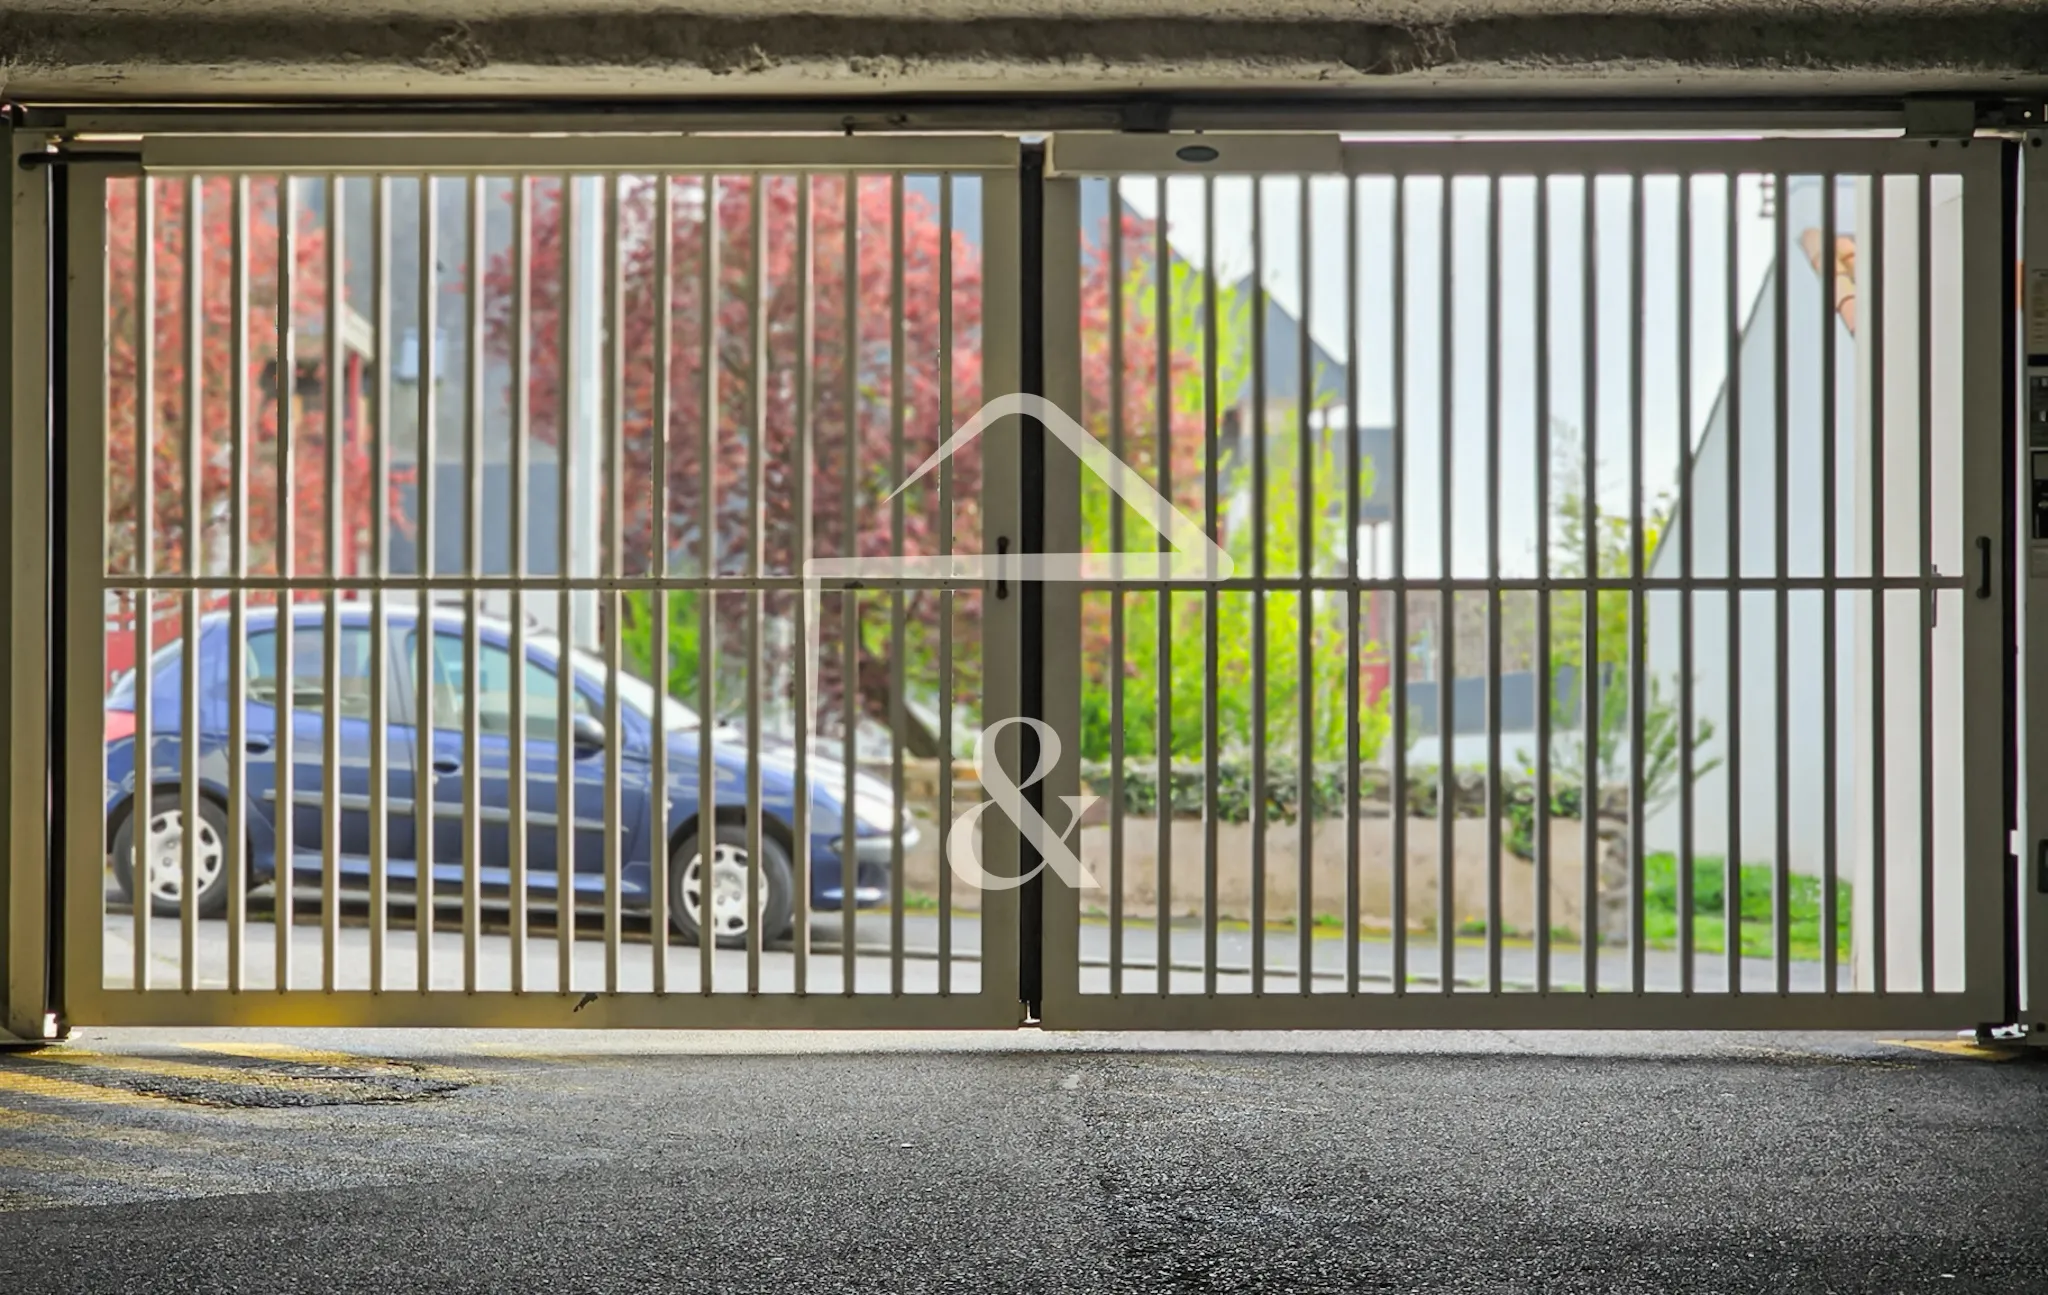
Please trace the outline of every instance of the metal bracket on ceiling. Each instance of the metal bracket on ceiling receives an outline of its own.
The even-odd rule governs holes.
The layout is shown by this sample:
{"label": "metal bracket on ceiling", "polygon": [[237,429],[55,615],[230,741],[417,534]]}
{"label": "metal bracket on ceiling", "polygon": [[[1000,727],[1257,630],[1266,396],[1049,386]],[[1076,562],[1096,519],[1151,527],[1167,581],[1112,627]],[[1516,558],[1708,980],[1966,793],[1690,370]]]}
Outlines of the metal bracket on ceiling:
{"label": "metal bracket on ceiling", "polygon": [[1142,101],[1123,105],[1119,110],[1120,128],[1124,133],[1144,133],[1148,134],[1165,133],[1170,130],[1173,110],[1170,104],[1158,101]]}
{"label": "metal bracket on ceiling", "polygon": [[2048,119],[2042,101],[2033,99],[1987,100],[1951,97],[1908,98],[1904,103],[1904,138],[1939,142],[1967,140],[1980,133],[2001,134],[2039,129]]}
{"label": "metal bracket on ceiling", "polygon": [[1978,102],[1970,98],[1924,98],[1904,101],[1904,138],[1921,140],[1962,140],[1974,137],[1978,122]]}

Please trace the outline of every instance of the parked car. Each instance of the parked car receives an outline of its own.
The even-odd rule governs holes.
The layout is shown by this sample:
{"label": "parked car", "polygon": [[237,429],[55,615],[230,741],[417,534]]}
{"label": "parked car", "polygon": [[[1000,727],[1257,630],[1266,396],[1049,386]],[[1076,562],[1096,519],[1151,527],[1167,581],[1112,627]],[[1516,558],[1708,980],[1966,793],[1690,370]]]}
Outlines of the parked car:
{"label": "parked car", "polygon": [[[480,615],[476,641],[480,883],[487,893],[510,893],[511,753],[522,742],[526,765],[526,863],[528,895],[552,903],[557,889],[557,764],[566,756],[574,781],[573,890],[586,905],[604,897],[605,752],[616,742],[621,766],[621,899],[630,910],[651,903],[650,834],[658,824],[669,860],[670,920],[687,942],[698,939],[705,868],[699,845],[699,718],[679,700],[667,703],[665,732],[656,732],[654,687],[620,673],[621,730],[604,727],[606,665],[585,651],[568,652],[574,709],[565,752],[557,734],[560,644],[550,636],[530,633],[524,666],[525,733],[511,733],[512,625]],[[277,868],[278,610],[252,607],[245,616],[245,696],[229,696],[230,626],[225,612],[203,616],[199,628],[197,901],[202,915],[222,913],[228,897],[227,836],[229,716],[243,707],[248,879],[252,887],[272,879]],[[414,796],[416,757],[423,757],[433,796],[432,883],[443,892],[462,885],[466,741],[464,616],[445,607],[433,610],[431,746],[419,750],[416,609],[387,608],[386,877],[393,890],[414,888],[419,874]],[[746,747],[713,738],[717,820],[710,851],[710,927],[721,946],[743,946],[755,919],[771,941],[788,934],[793,920],[795,768],[791,750],[762,749],[762,882],[757,913],[747,912]],[[345,883],[366,887],[376,863],[371,854],[371,609],[349,602],[338,613],[339,867]],[[155,652],[150,663],[150,813],[143,876],[155,912],[178,913],[182,889],[183,641]],[[293,609],[291,866],[297,876],[319,884],[324,846],[325,608]],[[136,691],[133,671],[113,687],[106,701],[106,803],[113,872],[124,896],[134,898]],[[839,910],[848,898],[841,876],[841,839],[847,830],[844,766],[812,757],[809,838],[803,844],[813,910]],[[892,844],[917,839],[910,817],[896,812],[887,784],[856,773],[852,821],[856,907],[884,902]],[[654,815],[652,755],[659,740],[668,751],[665,811]]]}

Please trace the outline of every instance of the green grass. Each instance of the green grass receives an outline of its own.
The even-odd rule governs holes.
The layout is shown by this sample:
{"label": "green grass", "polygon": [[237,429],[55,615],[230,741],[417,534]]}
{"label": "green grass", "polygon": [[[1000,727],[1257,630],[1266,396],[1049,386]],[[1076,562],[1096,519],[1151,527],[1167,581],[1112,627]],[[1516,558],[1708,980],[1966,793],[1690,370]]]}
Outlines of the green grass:
{"label": "green grass", "polygon": [[[1744,956],[1769,957],[1774,953],[1773,870],[1769,864],[1745,864],[1737,872],[1739,937]],[[1651,854],[1645,857],[1644,928],[1648,946],[1675,949],[1679,946],[1678,875],[1676,857],[1669,854]],[[1727,946],[1724,861],[1717,856],[1694,859],[1693,910],[1694,949],[1701,955],[1723,954]],[[1821,879],[1794,874],[1789,880],[1788,933],[1791,957],[1815,961],[1823,956],[1821,933]],[[1844,959],[1848,955],[1851,908],[1851,884],[1838,880],[1836,910],[1837,954]],[[1484,917],[1468,917],[1454,930],[1455,938],[1484,940],[1487,930]],[[1322,913],[1311,919],[1314,930],[1338,934],[1345,928],[1342,915]],[[1565,927],[1553,926],[1550,941],[1555,946],[1577,946],[1577,933]],[[914,894],[906,897],[907,908],[935,907],[935,901]],[[1270,929],[1292,929],[1292,914],[1271,918]],[[1506,940],[1528,940],[1532,933],[1508,928],[1501,933]],[[1224,919],[1219,928],[1250,929],[1245,921]],[[1107,913],[1088,905],[1084,915],[1101,920]],[[1128,926],[1150,925],[1149,919],[1125,918]]]}
{"label": "green grass", "polygon": [[[1775,949],[1774,869],[1765,863],[1740,865],[1736,879],[1740,948],[1745,956],[1769,957]],[[1720,857],[1699,857],[1693,861],[1693,925],[1695,950],[1704,953],[1724,953],[1727,947],[1725,863]],[[1674,855],[1652,854],[1645,857],[1644,925],[1646,941],[1655,947],[1676,947],[1679,943],[1678,863]],[[1789,878],[1787,914],[1790,952],[1793,958],[1816,959],[1822,957],[1822,880],[1815,877],[1794,875]],[[1845,956],[1849,947],[1851,888],[1848,882],[1836,882],[1836,924],[1838,956]]]}

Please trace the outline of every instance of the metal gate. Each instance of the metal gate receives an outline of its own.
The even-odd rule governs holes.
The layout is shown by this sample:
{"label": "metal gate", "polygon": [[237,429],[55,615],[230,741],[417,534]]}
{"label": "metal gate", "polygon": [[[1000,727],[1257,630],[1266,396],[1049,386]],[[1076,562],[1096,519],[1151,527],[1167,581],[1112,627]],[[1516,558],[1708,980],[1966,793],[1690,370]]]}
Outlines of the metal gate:
{"label": "metal gate", "polygon": [[[1062,135],[1051,138],[289,133],[178,131],[74,142],[64,169],[65,354],[62,1007],[75,1023],[527,1026],[1578,1027],[1940,1027],[2004,1017],[2005,279],[1999,143],[1890,139],[1350,141],[1334,135]],[[109,652],[151,665],[100,689]]]}
{"label": "metal gate", "polygon": [[[134,670],[103,695],[88,670],[64,698],[66,820],[65,864],[64,1009],[73,1022],[221,1024],[991,1026],[1020,1020],[1013,892],[978,895],[979,924],[955,923],[955,888],[937,867],[928,905],[904,883],[941,834],[908,810],[917,777],[937,784],[936,819],[952,815],[950,761],[905,759],[915,711],[942,753],[959,725],[1017,708],[1016,602],[942,573],[881,582],[809,577],[812,559],[856,555],[878,533],[900,552],[946,555],[1016,531],[1014,436],[963,451],[929,482],[888,496],[961,408],[1017,386],[1017,144],[1006,139],[236,137],[146,134],[136,155],[67,167],[70,295],[64,642],[73,662],[104,654],[115,605],[174,603],[174,618],[130,617]],[[1014,837],[989,831],[990,867],[1015,870]]]}
{"label": "metal gate", "polygon": [[[1076,851],[1098,888],[1048,887],[1043,1018],[1066,1027],[1931,1027],[2005,1018],[2004,356],[2009,346],[1998,144],[1915,140],[1346,141],[1325,137],[1126,136],[1055,139],[1047,197],[1048,388],[1230,553],[1231,579],[1104,577],[1046,588],[1046,715],[1074,739],[1047,792],[1106,801]],[[1049,548],[1153,549],[1153,532],[1063,455],[1051,457],[1046,489]]]}

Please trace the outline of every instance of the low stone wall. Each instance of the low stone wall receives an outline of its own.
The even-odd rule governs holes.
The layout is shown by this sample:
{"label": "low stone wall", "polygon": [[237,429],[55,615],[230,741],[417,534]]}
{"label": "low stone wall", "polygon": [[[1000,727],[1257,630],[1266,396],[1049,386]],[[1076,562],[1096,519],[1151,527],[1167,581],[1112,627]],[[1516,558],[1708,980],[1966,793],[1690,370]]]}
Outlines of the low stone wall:
{"label": "low stone wall", "polygon": [[[1358,832],[1360,921],[1368,927],[1392,926],[1392,820],[1383,814],[1360,817]],[[940,888],[942,826],[936,822],[936,765],[906,768],[906,795],[923,831],[905,859],[905,886],[910,891],[930,895]],[[1406,914],[1410,929],[1432,929],[1438,914],[1439,819],[1412,816],[1406,819]],[[1452,820],[1453,913],[1458,924],[1485,919],[1487,908],[1488,839],[1485,819],[1461,818]],[[1159,822],[1155,817],[1124,818],[1122,865],[1124,912],[1148,919],[1159,914]],[[1318,820],[1313,827],[1308,880],[1312,915],[1342,921],[1346,892],[1345,820]],[[1221,918],[1242,920],[1251,916],[1253,827],[1248,823],[1217,824],[1217,905]],[[1577,820],[1551,821],[1550,927],[1575,934],[1580,930],[1581,834]],[[1170,823],[1171,892],[1166,905],[1174,917],[1200,917],[1204,900],[1204,824],[1197,818],[1177,818]],[[1299,882],[1300,827],[1293,822],[1265,826],[1266,909],[1271,920],[1295,915]],[[1535,866],[1503,849],[1501,857],[1502,920],[1512,931],[1530,933],[1537,923]],[[1079,856],[1104,888],[1083,894],[1084,911],[1108,911],[1112,863],[1111,831],[1099,804],[1079,833]],[[961,767],[954,784],[954,811],[981,798],[970,767]],[[953,898],[964,909],[977,903],[955,880]]]}

